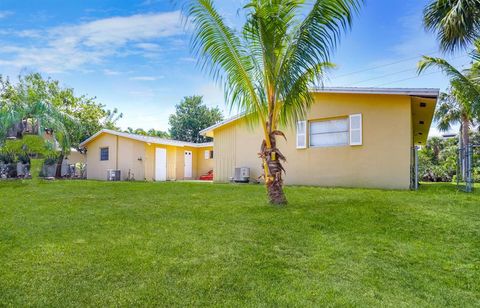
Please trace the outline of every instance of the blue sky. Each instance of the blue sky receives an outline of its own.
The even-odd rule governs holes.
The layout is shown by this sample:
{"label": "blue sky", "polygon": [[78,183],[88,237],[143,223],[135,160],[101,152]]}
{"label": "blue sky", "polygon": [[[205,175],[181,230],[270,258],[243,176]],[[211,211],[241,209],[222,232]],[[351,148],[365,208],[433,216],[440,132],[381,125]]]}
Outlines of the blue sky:
{"label": "blue sky", "polygon": [[[66,86],[73,87],[77,93],[97,97],[98,101],[112,108],[117,107],[125,116],[119,123],[121,127],[168,129],[168,117],[182,97],[190,95],[203,95],[206,103],[211,106],[218,106],[226,111],[222,91],[212,82],[210,77],[199,70],[189,48],[189,37],[181,22],[181,12],[168,0],[113,1],[109,0],[57,1],[49,0],[35,1],[1,0],[0,5],[0,74],[13,77],[21,73],[38,72],[59,80]],[[329,73],[324,85],[331,86],[431,87],[445,89],[449,82],[440,72],[430,71],[420,77],[416,76],[416,63],[422,54],[445,57],[460,68],[469,62],[465,52],[443,56],[438,50],[434,35],[424,31],[421,22],[422,11],[428,0],[369,0],[354,21],[352,30],[344,36],[332,60],[338,67]],[[230,25],[241,25],[242,17],[237,11],[245,1],[222,0],[216,2],[220,11]]]}

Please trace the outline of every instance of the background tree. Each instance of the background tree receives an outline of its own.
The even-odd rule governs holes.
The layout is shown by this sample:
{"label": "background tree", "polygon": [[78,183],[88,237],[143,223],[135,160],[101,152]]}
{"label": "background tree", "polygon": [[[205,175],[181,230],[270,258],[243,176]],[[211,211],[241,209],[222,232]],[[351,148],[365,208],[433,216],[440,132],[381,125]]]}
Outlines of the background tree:
{"label": "background tree", "polygon": [[215,80],[224,86],[226,99],[231,108],[236,108],[245,113],[253,125],[260,125],[264,137],[259,153],[262,163],[263,174],[270,202],[276,204],[286,203],[283,187],[282,173],[284,169],[281,162],[286,160],[277,146],[277,136],[284,136],[279,127],[294,126],[298,119],[303,119],[313,100],[308,88],[323,77],[325,68],[333,66],[329,63],[331,53],[335,48],[343,31],[351,26],[353,13],[359,9],[362,0],[319,0],[308,3],[304,1],[276,0],[250,0],[244,8],[246,21],[240,34],[228,26],[215,8],[211,0],[189,1],[186,12],[193,26],[192,49],[200,60],[200,66],[212,75]]}
{"label": "background tree", "polygon": [[[59,81],[48,78],[44,78],[40,73],[32,73],[25,76],[19,76],[18,82],[13,85],[8,78],[0,77],[0,108],[8,109],[10,112],[19,111],[23,109],[31,109],[40,102],[47,104],[52,108],[75,120],[76,124],[71,121],[65,121],[64,125],[72,146],[75,147],[84,140],[103,128],[118,129],[115,125],[122,116],[117,109],[111,110],[105,109],[105,106],[96,102],[94,97],[80,96],[75,95],[74,90],[71,88],[61,86]],[[81,123],[80,127],[77,125]]]}
{"label": "background tree", "polygon": [[212,108],[208,108],[203,102],[202,96],[190,96],[184,98],[180,103],[176,105],[176,110],[174,114],[170,115],[169,120],[170,129],[169,131],[171,139],[190,142],[199,143],[211,141],[211,138],[201,136],[199,132],[204,129],[223,120],[223,115],[218,107]]}
{"label": "background tree", "polygon": [[94,98],[83,96],[76,96],[73,89],[60,86],[59,81],[48,78],[43,78],[39,73],[34,73],[19,77],[17,84],[12,84],[8,78],[0,77],[0,138],[4,140],[6,133],[12,126],[25,121],[32,121],[40,135],[47,129],[52,130],[59,147],[57,175],[60,176],[62,158],[70,152],[71,147],[78,147],[78,144],[99,130],[104,127],[112,128],[121,116],[116,109],[112,111],[104,109],[104,105],[96,103]]}
{"label": "background tree", "polygon": [[[419,152],[419,175],[422,181],[437,182],[448,182],[455,181],[456,179],[458,156],[458,149],[459,147],[457,138],[450,138],[432,137],[427,140],[426,146],[422,147]],[[472,171],[474,182],[480,182],[480,149],[477,148],[473,150],[473,165]],[[474,144],[480,144],[480,132],[470,132],[470,138]]]}
{"label": "background tree", "polygon": [[129,126],[125,132],[128,133],[146,136],[158,137],[166,139],[169,139],[170,137],[168,133],[160,130],[150,129],[147,131],[141,128],[134,129],[130,127]]}
{"label": "background tree", "polygon": [[431,67],[435,67],[441,69],[450,79],[450,88],[449,93],[440,95],[440,103],[437,107],[435,115],[435,119],[438,123],[439,130],[444,131],[451,129],[451,126],[458,123],[461,125],[461,138],[463,146],[469,146],[469,134],[470,128],[476,120],[480,119],[480,83],[472,68],[461,71],[458,70],[445,60],[440,58],[436,58],[424,56],[418,65],[418,70],[419,74]]}
{"label": "background tree", "polygon": [[434,0],[424,9],[424,24],[427,29],[436,32],[442,49],[448,51],[452,51],[458,48],[463,48],[468,46],[480,37],[480,0]]}

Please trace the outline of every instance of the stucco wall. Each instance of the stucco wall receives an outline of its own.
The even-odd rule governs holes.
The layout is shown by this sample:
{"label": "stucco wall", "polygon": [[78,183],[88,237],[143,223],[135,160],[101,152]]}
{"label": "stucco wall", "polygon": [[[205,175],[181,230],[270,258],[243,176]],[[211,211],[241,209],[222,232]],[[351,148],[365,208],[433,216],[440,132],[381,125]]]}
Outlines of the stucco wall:
{"label": "stucco wall", "polygon": [[145,148],[145,144],[146,143],[122,137],[118,137],[118,169],[121,170],[121,174],[122,180],[127,179],[129,170],[135,180],[145,180],[145,161],[146,155]]}
{"label": "stucco wall", "polygon": [[86,155],[81,153],[77,151],[71,151],[69,155],[67,157],[68,164],[86,163]]}
{"label": "stucco wall", "polygon": [[[359,113],[363,114],[363,145],[319,148],[296,149],[296,133],[294,128],[283,128],[288,141],[279,140],[279,147],[283,154],[287,157],[285,183],[297,185],[343,186],[348,187],[372,187],[408,189],[410,172],[411,120],[411,98],[407,96],[381,95],[317,94],[313,105],[307,117],[308,121],[343,116]],[[250,167],[252,179],[261,175],[261,162],[258,157],[262,136],[260,127],[251,128],[241,119],[214,131],[214,142],[215,160],[214,181],[225,182],[232,176],[235,167]]]}
{"label": "stucco wall", "polygon": [[[116,140],[116,136],[107,134],[103,134],[88,144],[87,149],[86,157],[87,167],[87,179],[107,180],[107,169],[116,169]],[[109,147],[109,160],[103,161],[100,160],[100,148],[104,147]]]}
{"label": "stucco wall", "polygon": [[[237,151],[236,146],[236,133],[237,125],[242,121],[237,121],[224,126],[214,131],[214,177],[214,181],[219,182],[228,182],[231,176],[233,177],[234,168],[241,165],[236,163],[235,159]],[[260,131],[257,135],[253,132],[248,131],[243,133],[246,137],[257,139],[261,138]],[[251,146],[249,147],[242,147],[241,152],[244,155],[252,155],[252,150],[255,148]]]}
{"label": "stucco wall", "polygon": [[[121,170],[121,176],[122,180],[126,179],[130,170],[136,180],[145,180],[145,162],[146,156],[144,143],[126,138],[116,136],[108,134],[102,134],[87,145],[87,179],[107,180],[107,169],[117,169]],[[109,159],[106,161],[100,161],[100,149],[104,147],[109,147]],[[120,153],[118,157],[116,153]]]}
{"label": "stucco wall", "polygon": [[200,148],[196,149],[197,153],[196,157],[197,159],[197,178],[202,175],[208,174],[207,173],[211,170],[213,170],[214,166],[214,159],[205,159],[205,152],[206,150],[210,151],[213,150],[213,147],[203,147],[205,148]]}
{"label": "stucco wall", "polygon": [[155,175],[156,165],[155,156],[156,148],[165,148],[167,153],[167,180],[176,180],[177,178],[176,172],[177,168],[177,162],[176,158],[177,152],[177,148],[172,146],[166,146],[154,144],[145,144],[147,161],[145,168],[146,179],[150,181],[155,180]]}

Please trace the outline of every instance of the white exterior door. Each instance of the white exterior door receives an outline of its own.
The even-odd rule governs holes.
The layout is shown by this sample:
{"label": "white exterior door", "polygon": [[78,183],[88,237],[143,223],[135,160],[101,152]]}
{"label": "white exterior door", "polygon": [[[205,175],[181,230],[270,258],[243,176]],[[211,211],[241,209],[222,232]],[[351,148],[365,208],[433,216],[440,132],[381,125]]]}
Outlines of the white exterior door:
{"label": "white exterior door", "polygon": [[191,178],[192,176],[192,152],[190,151],[185,151],[184,154],[185,157],[184,162],[184,177],[187,178]]}
{"label": "white exterior door", "polygon": [[158,181],[166,181],[167,177],[167,169],[166,162],[167,164],[166,153],[166,149],[162,148],[156,148],[155,159],[155,169],[156,167],[155,174],[155,180]]}

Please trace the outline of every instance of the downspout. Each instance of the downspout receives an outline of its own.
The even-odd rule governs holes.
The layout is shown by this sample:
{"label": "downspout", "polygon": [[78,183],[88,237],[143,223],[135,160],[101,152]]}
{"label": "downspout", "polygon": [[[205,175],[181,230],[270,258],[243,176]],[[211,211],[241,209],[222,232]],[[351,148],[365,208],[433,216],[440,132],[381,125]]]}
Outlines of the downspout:
{"label": "downspout", "polygon": [[118,170],[118,150],[119,138],[117,134],[116,139],[116,150],[115,169]]}

